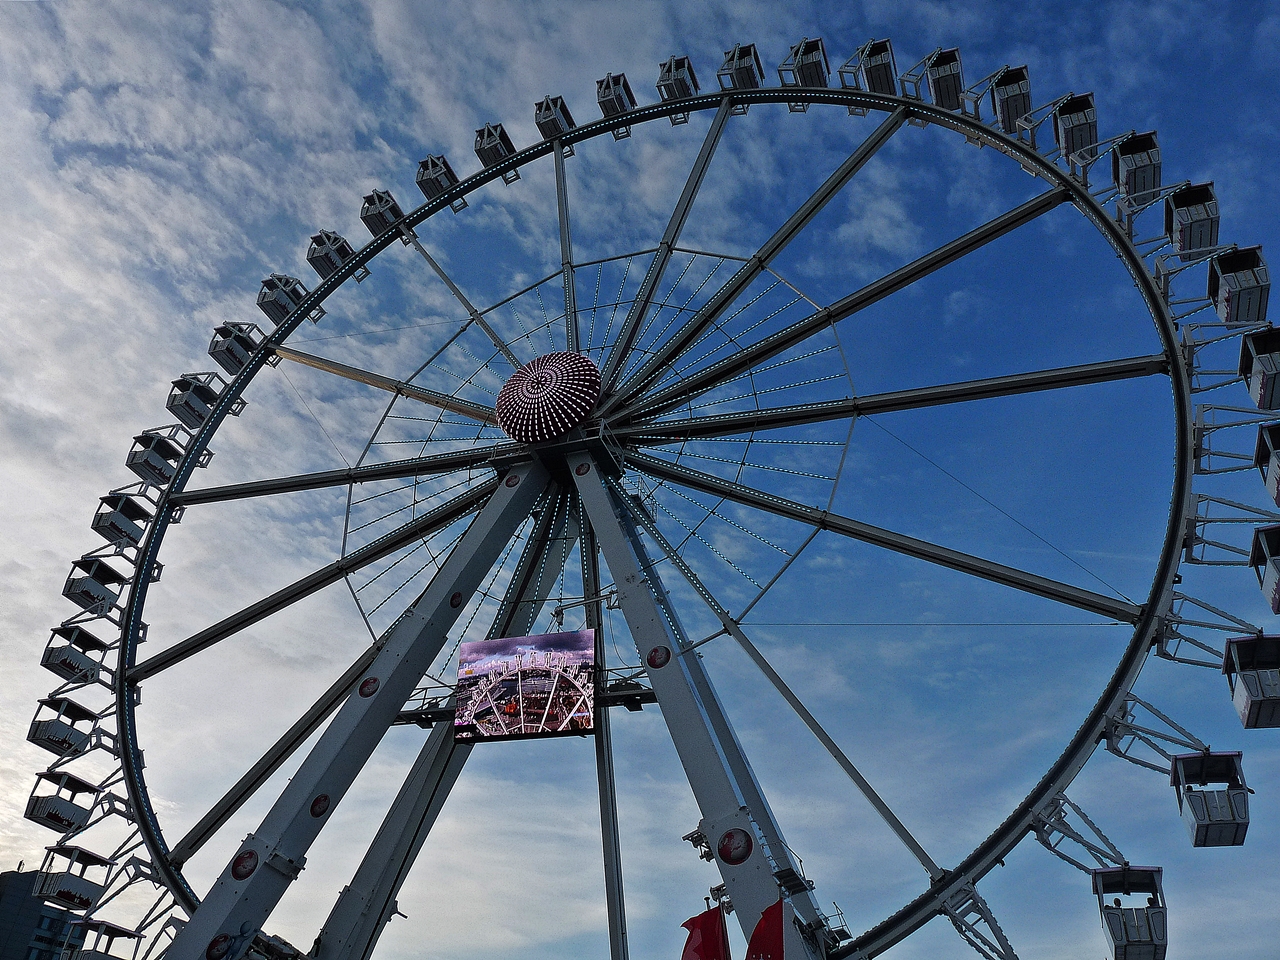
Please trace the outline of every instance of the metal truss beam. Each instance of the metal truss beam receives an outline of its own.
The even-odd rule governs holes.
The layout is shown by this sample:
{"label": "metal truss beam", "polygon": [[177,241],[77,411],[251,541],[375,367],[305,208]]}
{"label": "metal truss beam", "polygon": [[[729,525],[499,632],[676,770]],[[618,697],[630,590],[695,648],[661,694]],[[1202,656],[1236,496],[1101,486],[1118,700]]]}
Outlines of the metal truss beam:
{"label": "metal truss beam", "polygon": [[690,419],[627,424],[611,428],[610,432],[618,438],[642,444],[728,435],[754,431],[804,425],[850,417],[916,409],[932,406],[1009,396],[1167,373],[1170,364],[1162,354],[1131,358],[876,394],[848,399],[773,408]]}
{"label": "metal truss beam", "polygon": [[[545,488],[550,478],[540,463],[514,468],[451,552],[423,594],[395,626],[355,693],[347,698],[255,832],[248,836],[169,949],[174,957],[199,957],[218,936],[238,937],[241,930],[259,929],[305,864],[307,851],[430,665],[442,649],[451,628]],[[241,960],[248,943],[229,953],[225,960]]]}
{"label": "metal truss beam", "polygon": [[437,507],[415,520],[233,614],[133,667],[127,674],[130,683],[142,682],[257,622],[340,580],[347,575],[449,525],[479,508],[499,487],[498,479],[491,479]]}
{"label": "metal truss beam", "polygon": [[684,376],[677,382],[640,399],[620,411],[618,418],[624,420],[669,410],[800,343],[817,332],[909,286],[932,273],[1032,221],[1070,198],[1070,192],[1062,187],[1055,187],[1036,197],[799,321],[702,369]]}
{"label": "metal truss beam", "polygon": [[316,960],[368,960],[383,930],[398,910],[397,895],[471,751],[471,744],[456,744],[452,723],[435,725],[352,880],[341,892],[309,955]]}
{"label": "metal truss beam", "polygon": [[630,356],[657,288],[663,277],[715,152],[731,110],[731,102],[726,98],[717,111],[688,177],[634,301],[625,318],[602,372],[602,394],[609,392]]}
{"label": "metal truss beam", "polygon": [[631,402],[713,326],[722,314],[892,136],[905,122],[907,115],[905,108],[899,108],[891,113],[872,133],[825,181],[690,320],[684,324],[622,385],[622,389],[603,406],[605,416],[618,407]]}
{"label": "metal truss beam", "polygon": [[494,445],[383,463],[293,476],[172,492],[168,499],[169,504],[186,506],[203,503],[220,502],[333,487],[343,485],[448,473],[455,470],[481,467],[495,458],[512,455],[520,451],[522,446],[512,443],[500,443]]}
{"label": "metal truss beam", "polygon": [[1141,607],[988,560],[758,491],[742,485],[661,460],[647,454],[627,451],[623,454],[627,463],[655,477],[731,500],[737,503],[835,532],[851,538],[1081,609],[1134,624],[1142,615]]}
{"label": "metal truss beam", "polygon": [[[580,496],[615,583],[620,604],[703,817],[695,833],[715,861],[748,939],[764,910],[778,902],[784,888],[789,896],[788,907],[811,932],[821,925],[816,901],[802,877],[742,750],[698,657],[682,655],[688,644],[624,504],[610,494],[592,457],[584,453],[568,457]],[[753,837],[758,827],[765,843],[752,842],[744,860],[731,865],[719,855],[719,838],[733,828]],[[787,955],[797,958],[820,956],[819,948],[802,936],[796,924],[784,923]]]}
{"label": "metal truss beam", "polygon": [[557,488],[534,510],[535,520],[494,620],[489,639],[527,635],[532,628],[551,588],[563,569],[575,537],[568,535],[566,528],[569,524],[568,495]]}
{"label": "metal truss beam", "polygon": [[497,425],[496,414],[493,407],[460,399],[449,395],[401,380],[397,380],[331,360],[281,346],[272,348],[278,356],[285,359],[433,406],[445,411],[459,414],[489,425]]}

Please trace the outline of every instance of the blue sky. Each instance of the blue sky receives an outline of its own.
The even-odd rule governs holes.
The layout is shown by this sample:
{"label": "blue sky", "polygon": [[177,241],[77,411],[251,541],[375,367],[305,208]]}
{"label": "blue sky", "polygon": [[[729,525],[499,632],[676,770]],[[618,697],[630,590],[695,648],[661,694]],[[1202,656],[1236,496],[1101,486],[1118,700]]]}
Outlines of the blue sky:
{"label": "blue sky", "polygon": [[[474,129],[501,120],[519,147],[538,140],[531,105],[548,93],[563,95],[580,123],[595,118],[594,80],[625,71],[641,103],[653,101],[657,62],[687,53],[707,90],[726,46],[756,41],[770,81],[790,42],[822,35],[836,64],[869,36],[892,36],[901,70],[937,46],[959,46],[970,82],[1003,64],[1028,64],[1037,104],[1070,90],[1095,92],[1102,134],[1158,130],[1166,180],[1215,181],[1226,240],[1278,250],[1271,168],[1278,136],[1273,58],[1280,18],[1262,5],[1189,3],[1007,4],[607,4],[213,3],[194,11],[175,4],[0,3],[0,203],[9,251],[0,261],[0,462],[9,514],[2,558],[0,864],[33,863],[54,835],[22,819],[21,805],[49,755],[22,739],[29,717],[54,680],[37,662],[49,628],[73,612],[58,595],[69,561],[98,543],[87,524],[99,496],[131,479],[122,462],[134,434],[162,422],[170,379],[213,366],[204,353],[214,323],[263,319],[252,305],[261,278],[276,270],[312,282],[305,237],[324,227],[364,244],[359,198],[377,186],[416,206],[416,161],[443,152],[463,176],[475,170]],[[750,634],[940,862],[958,861],[1025,793],[1077,727],[1113,665],[1125,633],[1082,614],[822,535],[746,619]],[[1172,427],[1163,384],[1133,381],[1063,393],[889,415],[814,429],[780,452],[757,443],[724,455],[761,464],[744,475],[769,489],[825,507],[844,455],[832,510],[1098,590],[1145,596],[1168,507]],[[1152,352],[1159,347],[1120,264],[1074,210],[1061,209],[849,321],[815,355],[758,382],[775,402],[823,399]],[[601,956],[607,948],[590,746],[574,739],[478,747],[405,889],[380,957]],[[1255,818],[1243,849],[1191,850],[1166,781],[1100,751],[1070,791],[1133,862],[1165,866],[1172,957],[1273,955],[1280,751],[1268,731],[1241,731],[1217,674],[1152,660],[1136,690],[1218,749],[1244,749]],[[350,593],[338,585],[155,681],[139,713],[157,813],[178,837],[368,642]],[[844,294],[1042,190],[1012,163],[933,128],[902,130],[775,265],[784,281],[754,308],[779,323]],[[925,877],[744,657],[722,637],[703,650],[742,739],[824,906],[835,900],[858,933],[924,889]],[[344,490],[190,512],[165,543],[166,572],[148,611],[155,650],[335,557],[343,536]],[[394,419],[378,430],[386,398],[297,365],[262,373],[243,416],[222,428],[204,484],[332,468],[361,455],[392,459],[396,443],[455,442],[451,425]],[[652,708],[614,722],[633,957],[674,956],[715,872],[680,840],[698,818],[659,716]],[[747,257],[870,130],[876,118],[758,108],[731,121],[685,235],[690,246]],[[624,141],[595,140],[568,161],[577,257],[612,258],[655,245],[711,117],[677,127],[652,122]],[[553,180],[543,162],[421,227],[422,241],[482,309],[559,268]],[[291,345],[395,377],[409,376],[460,322],[458,304],[407,248],[381,255],[370,280],[332,298],[327,318],[294,334]],[[1088,879],[1027,841],[981,885],[1021,957],[1097,956],[1104,949]],[[305,947],[354,867],[422,736],[399,729],[386,739],[269,927]],[[721,510],[687,555],[732,612],[746,603],[808,534],[798,525]],[[1188,571],[1186,585],[1253,623],[1274,629],[1249,570]],[[206,886],[267,807],[255,799],[189,867],[193,884]],[[494,314],[509,334],[540,325],[560,288],[555,278]],[[973,955],[937,920],[889,955],[906,958]],[[579,304],[604,304],[622,283],[625,259],[580,271]],[[420,381],[440,389],[477,370],[464,342]],[[672,537],[707,511],[660,491],[658,521]],[[1262,504],[1261,482],[1249,473],[1211,487],[1221,496]],[[385,500],[353,508],[374,525],[349,534],[353,544],[395,522]],[[675,289],[695,298],[718,258],[696,257]],[[673,582],[691,636],[711,633],[709,617]],[[619,612],[607,624],[612,654],[635,661]],[[361,601],[423,582],[419,577],[375,581]],[[490,366],[467,389],[491,401],[501,370]],[[515,345],[524,360],[555,346],[532,335]],[[394,599],[369,617],[378,629],[398,612]],[[440,491],[394,497],[407,510]],[[1237,385],[1213,401],[1247,405]]]}

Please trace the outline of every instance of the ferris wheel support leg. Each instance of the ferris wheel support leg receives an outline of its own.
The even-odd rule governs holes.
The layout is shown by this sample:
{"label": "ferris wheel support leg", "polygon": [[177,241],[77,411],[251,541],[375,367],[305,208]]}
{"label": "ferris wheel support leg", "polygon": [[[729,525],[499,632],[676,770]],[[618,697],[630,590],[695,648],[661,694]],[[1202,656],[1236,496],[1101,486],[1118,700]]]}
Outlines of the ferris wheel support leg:
{"label": "ferris wheel support leg", "polygon": [[318,960],[368,960],[384,928],[398,911],[397,894],[471,751],[471,744],[455,744],[452,722],[437,722],[350,884],[343,889],[310,954]]}
{"label": "ferris wheel support leg", "polygon": [[452,550],[425,591],[396,626],[355,693],[349,696],[255,832],[249,835],[167,952],[177,960],[194,960],[207,954],[216,955],[230,943],[238,943],[221,960],[241,960],[262,925],[306,863],[306,854],[333,809],[342,798],[445,643],[450,630],[548,484],[549,474],[538,461],[514,466]]}
{"label": "ferris wheel support leg", "polygon": [[[818,905],[781,833],[742,748],[724,714],[699,657],[681,655],[688,644],[624,506],[609,495],[593,457],[584,453],[567,457],[589,520],[616,586],[617,597],[702,815],[698,844],[716,864],[745,935],[749,940],[763,912],[785,897],[784,913],[799,922],[783,924],[787,958],[823,957],[824,949]],[[745,832],[749,843],[724,843],[734,831]],[[801,933],[801,926],[812,932],[809,937]]]}
{"label": "ferris wheel support leg", "polygon": [[[629,954],[626,926],[625,907],[609,709],[597,703],[594,720],[596,765],[600,811],[606,900],[609,926],[611,960],[628,960]],[[578,524],[581,536],[581,563],[584,598],[597,598],[585,605],[587,627],[595,630],[596,682],[597,697],[605,690],[607,681],[603,643],[598,544],[579,498],[575,504],[579,511]]]}

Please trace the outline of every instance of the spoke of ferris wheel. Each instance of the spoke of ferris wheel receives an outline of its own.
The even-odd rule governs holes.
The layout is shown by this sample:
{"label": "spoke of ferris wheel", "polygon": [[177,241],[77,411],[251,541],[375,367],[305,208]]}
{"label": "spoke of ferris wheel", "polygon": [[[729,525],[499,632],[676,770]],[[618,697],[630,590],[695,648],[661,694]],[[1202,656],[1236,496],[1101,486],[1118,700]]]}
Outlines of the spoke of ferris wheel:
{"label": "spoke of ferris wheel", "polygon": [[580,536],[580,561],[587,628],[595,630],[597,704],[594,713],[594,734],[607,914],[610,938],[610,960],[628,960],[629,956],[616,795],[616,789],[609,710],[600,703],[599,697],[605,693],[606,683],[600,574],[598,545],[580,497],[575,494],[570,508],[575,512]]}
{"label": "spoke of ferris wheel", "polygon": [[572,255],[572,241],[563,148],[557,140],[552,149],[557,196],[557,208],[562,264],[562,279],[565,303],[566,342],[568,352],[579,352],[580,348],[577,312],[576,285]]}
{"label": "spoke of ferris wheel", "polygon": [[1043,215],[1068,199],[1070,195],[1065,188],[1055,187],[807,317],[769,336],[640,399],[616,413],[618,420],[654,415],[677,406],[800,343],[817,332],[913,284],[932,273]]}
{"label": "spoke of ferris wheel", "polygon": [[1143,611],[1139,606],[942,546],[811,507],[659,459],[648,454],[623,451],[627,463],[652,476],[787,518],[835,532],[850,538],[945,567],[1071,606],[1131,624],[1139,620]]}
{"label": "spoke of ferris wheel", "polygon": [[[632,515],[636,517],[661,550],[719,619],[724,630],[737,642],[824,747],[886,823],[923,866],[933,881],[942,876],[943,872],[846,755],[743,631],[739,624],[715,598],[675,549],[663,535],[635,496],[626,497],[633,505]],[[614,482],[615,495],[626,496]]]}
{"label": "spoke of ferris wheel", "polygon": [[404,381],[397,380],[331,360],[281,346],[276,346],[273,351],[282,358],[421,402],[445,411],[459,414],[488,425],[498,425],[493,407],[453,397],[447,394]]}
{"label": "spoke of ferris wheel", "polygon": [[380,645],[375,642],[321,696],[190,830],[170,852],[169,861],[179,867],[191,858],[204,844],[324,722],[350,692],[374,660]]}
{"label": "spoke of ferris wheel", "polygon": [[808,224],[843,187],[878,151],[906,121],[906,108],[900,108],[888,116],[870,135],[714,295],[621,385],[620,391],[605,401],[602,412],[605,416],[619,407],[630,403],[717,322],[720,316]]}
{"label": "spoke of ferris wheel", "polygon": [[608,355],[602,374],[601,393],[607,395],[629,358],[656,290],[662,279],[715,152],[731,110],[731,101],[726,97],[721,103],[714,117],[660,242],[635,298],[621,326],[616,340]]}
{"label": "spoke of ferris wheel", "polygon": [[346,575],[446,527],[480,508],[499,486],[499,481],[494,478],[484,482],[376,540],[248,606],[135,666],[128,673],[129,683],[138,683],[182,661],[261,620],[340,580]]}
{"label": "spoke of ferris wheel", "polygon": [[410,232],[406,235],[414,248],[426,261],[439,278],[443,281],[471,318],[485,333],[494,345],[515,369],[519,369],[522,365],[520,361],[448,275],[422,245],[414,233]]}
{"label": "spoke of ferris wheel", "polygon": [[610,432],[619,439],[641,444],[719,436],[810,424],[849,417],[917,409],[931,406],[1002,397],[1168,373],[1169,360],[1162,354],[1144,356],[868,395],[860,397],[677,420],[632,423],[611,428]]}
{"label": "spoke of ferris wheel", "polygon": [[389,629],[384,643],[361,684],[360,694],[345,699],[255,831],[240,844],[240,852],[252,851],[264,867],[237,881],[226,868],[169,947],[171,957],[196,957],[224,930],[259,930],[297,877],[316,838],[350,788],[422,677],[439,655],[450,631],[545,489],[550,477],[538,461],[514,466],[441,565],[418,601]]}
{"label": "spoke of ferris wheel", "polygon": [[170,495],[169,503],[184,506],[319,489],[343,485],[448,473],[457,470],[481,467],[493,459],[523,449],[519,444],[504,442],[421,457],[301,475],[180,491]]}

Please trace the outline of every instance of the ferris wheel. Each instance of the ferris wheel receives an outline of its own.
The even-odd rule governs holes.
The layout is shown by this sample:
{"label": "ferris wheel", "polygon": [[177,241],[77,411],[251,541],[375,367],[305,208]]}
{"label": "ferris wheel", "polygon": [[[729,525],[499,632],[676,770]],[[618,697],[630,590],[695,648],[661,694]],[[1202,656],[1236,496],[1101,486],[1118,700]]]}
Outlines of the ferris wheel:
{"label": "ferris wheel", "polygon": [[[659,65],[657,102],[640,106],[625,74],[606,74],[594,91],[602,119],[579,124],[559,95],[535,103],[540,142],[519,150],[500,122],[476,130],[477,173],[461,178],[443,154],[422,159],[415,178],[425,202],[408,212],[386,188],[363,197],[364,246],[320,229],[306,251],[319,285],[280,273],[264,279],[256,302],[271,326],[233,320],[217,325],[208,351],[219,369],[178,376],[166,404],[177,422],[139,432],[125,462],[138,481],[105,495],[91,525],[108,544],[75,560],[63,594],[82,611],[56,627],[42,660],[60,683],[40,704],[29,738],[57,757],[39,777],[26,816],[54,831],[36,893],[79,913],[99,945],[80,955],[170,958],[367,958],[400,908],[406,878],[480,740],[557,733],[593,739],[611,957],[629,956],[618,795],[643,789],[614,775],[613,730],[627,714],[659,712],[697,807],[695,822],[667,825],[712,870],[707,909],[736,922],[758,956],[874,958],[942,917],[983,957],[1017,956],[979,885],[1021,844],[1033,840],[1081,871],[1080,896],[1095,899],[1110,956],[1163,958],[1169,935],[1162,869],[1125,853],[1067,790],[1099,748],[1170,777],[1194,846],[1243,844],[1250,816],[1241,752],[1213,750],[1177,720],[1177,704],[1154,704],[1133,690],[1150,656],[1214,670],[1246,728],[1280,726],[1280,643],[1211,596],[1189,593],[1203,570],[1253,566],[1273,612],[1279,611],[1280,339],[1266,323],[1269,280],[1260,249],[1221,242],[1214,187],[1167,177],[1154,131],[1103,136],[1091,92],[1033,101],[1028,67],[1006,66],[970,83],[956,49],[937,49],[901,72],[890,40],[868,41],[834,71],[821,38],[791,45],[773,86],[754,43],[727,50],[709,93],[686,55]],[[951,860],[927,849],[895,795],[868,777],[855,730],[835,730],[810,708],[784,646],[760,642],[749,614],[875,610],[897,576],[921,605],[940,576],[971,610],[1085,614],[1122,638],[1102,652],[1087,706],[978,843]],[[148,721],[145,694],[177,677],[198,686],[202,665],[259,625],[288,619],[330,631],[314,600],[343,591],[367,638],[344,637],[348,661],[192,823],[170,827],[142,751],[175,728]],[[805,850],[842,845],[844,830],[789,835],[741,729],[752,707],[725,696],[712,651],[739,649],[847,784],[919,868],[921,891],[882,916],[843,916]],[[1141,583],[1115,586],[895,433],[894,416],[909,417],[989,457],[1000,443],[1039,457],[1056,443],[1098,445],[1082,510],[1130,495],[1155,511]],[[1031,284],[1032,224],[1048,217],[1091,257],[1120,262],[1134,289],[1084,353],[1071,358],[1053,329],[1004,327],[987,342],[983,377],[938,376],[968,366],[942,329],[955,270],[1005,288]],[[904,265],[867,274],[854,246],[832,251],[836,202],[874,167],[912,162],[961,192],[981,184],[983,217]],[[322,832],[392,727],[430,730],[361,860],[310,947],[267,933],[273,911],[305,869]],[[650,140],[675,153],[702,134],[661,233],[629,247],[612,154]],[[788,217],[768,219],[773,203],[708,190],[717,162],[746,167],[760,158],[750,137],[789,147]],[[876,476],[858,442],[865,429],[920,458],[939,502],[922,518],[902,517],[892,486],[918,482]],[[1111,489],[1117,416],[1096,399],[1106,390],[1160,418],[1130,454],[1163,485]],[[965,520],[952,497],[961,487],[1034,539],[1069,576],[1037,572]],[[480,214],[485,196],[539,182],[555,188],[549,228]],[[233,687],[189,693],[224,723],[254,727],[262,707]],[[184,574],[243,601],[215,617],[162,592]],[[484,674],[465,703],[467,652],[517,637],[530,645]],[[326,455],[348,443],[360,452],[339,469],[275,469],[314,458],[297,444],[301,423]],[[1050,469],[1010,473],[997,501],[1025,503],[1060,478]],[[1270,498],[1243,503],[1208,484],[1258,467]],[[416,294],[440,320],[388,324],[381,304]],[[488,263],[448,256],[474,215]],[[191,879],[203,849],[235,846],[204,889]],[[324,544],[331,560],[293,577],[299,539]],[[235,557],[199,549],[204,533],[230,528]],[[573,656],[536,645],[572,633],[591,640]],[[261,814],[243,843],[225,836],[243,810]],[[999,437],[990,448],[960,425],[987,419]],[[314,376],[320,417],[288,375]],[[303,511],[280,505],[296,495],[316,496]]]}

